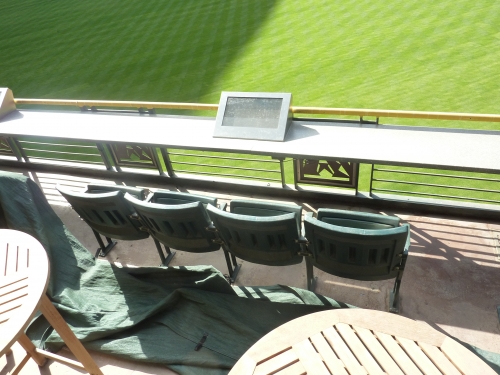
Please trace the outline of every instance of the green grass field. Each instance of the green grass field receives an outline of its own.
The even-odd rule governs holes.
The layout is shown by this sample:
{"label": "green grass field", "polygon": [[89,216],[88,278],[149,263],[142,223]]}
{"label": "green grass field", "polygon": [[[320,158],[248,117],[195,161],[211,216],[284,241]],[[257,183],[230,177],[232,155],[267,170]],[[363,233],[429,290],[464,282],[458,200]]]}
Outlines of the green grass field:
{"label": "green grass field", "polygon": [[[0,0],[0,87],[10,87],[16,97],[38,98],[162,101],[218,103],[221,91],[249,91],[292,92],[294,105],[483,113],[500,113],[500,3],[489,0],[477,3],[461,0],[431,1],[427,0],[389,1],[375,0],[337,1],[315,0],[300,2],[289,0],[152,0],[145,2],[126,0],[75,1],[71,0],[27,0],[20,2]],[[411,124],[482,129],[499,129],[499,123],[441,122],[425,122],[421,120],[381,119],[385,123]]]}
{"label": "green grass field", "polygon": [[[493,1],[473,2],[461,0],[431,1],[427,0],[389,1],[336,1],[314,0],[299,3],[291,0],[152,0],[145,2],[126,0],[117,1],[27,0],[20,2],[0,0],[0,86],[11,87],[16,97],[172,101],[218,103],[220,91],[248,91],[293,92],[295,105],[487,113],[499,113],[500,79],[500,3]],[[491,124],[466,124],[461,126],[492,128]]]}

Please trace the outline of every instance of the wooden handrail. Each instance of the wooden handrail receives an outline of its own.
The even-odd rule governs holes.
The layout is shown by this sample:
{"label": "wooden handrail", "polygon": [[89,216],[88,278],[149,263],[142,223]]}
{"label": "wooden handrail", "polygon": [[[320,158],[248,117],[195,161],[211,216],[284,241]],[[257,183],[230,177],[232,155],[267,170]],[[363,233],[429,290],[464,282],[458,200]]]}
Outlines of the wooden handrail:
{"label": "wooden handrail", "polygon": [[117,107],[154,109],[152,108],[161,109],[174,109],[197,110],[218,110],[218,104],[187,103],[167,102],[153,102],[131,101],[114,101],[92,100],[70,100],[48,99],[32,99],[16,98],[14,100],[15,104],[40,105],[57,105],[66,106],[89,107]]}
{"label": "wooden handrail", "polygon": [[396,110],[359,109],[341,108],[309,107],[301,107],[293,106],[291,108],[293,113],[310,114],[330,114],[365,117],[364,116],[396,118],[416,118],[425,119],[448,120],[471,121],[496,122],[500,122],[500,115],[492,114],[457,113],[447,112],[406,111]]}
{"label": "wooden handrail", "polygon": [[[494,114],[457,113],[447,112],[408,111],[394,110],[363,109],[347,108],[307,107],[296,106],[292,106],[291,111],[295,114],[311,114],[334,115],[365,117],[388,118],[403,118],[426,119],[444,120],[467,121],[490,122],[500,122],[500,115]],[[155,109],[207,110],[215,111],[219,108],[217,104],[189,103],[165,102],[122,101],[82,100],[37,99],[15,98],[15,103],[19,105],[55,105],[85,107],[116,107]]]}

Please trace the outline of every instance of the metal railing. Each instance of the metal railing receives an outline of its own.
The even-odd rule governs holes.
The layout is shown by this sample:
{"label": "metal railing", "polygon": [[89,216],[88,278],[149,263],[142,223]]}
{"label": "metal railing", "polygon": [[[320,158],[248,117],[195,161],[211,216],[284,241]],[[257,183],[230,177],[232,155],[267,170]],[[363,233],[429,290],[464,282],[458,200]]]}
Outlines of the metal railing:
{"label": "metal railing", "polygon": [[[409,168],[372,165],[370,183],[370,195],[372,196],[377,193],[388,193],[400,195],[407,195],[421,197],[483,203],[496,205],[500,204],[500,175],[482,173],[444,170],[435,170],[419,168]],[[490,186],[486,189],[484,185]]]}
{"label": "metal railing", "polygon": [[284,159],[275,159],[268,157],[256,155],[242,154],[233,154],[214,152],[210,152],[170,149],[168,151],[164,148],[164,155],[168,155],[172,168],[170,173],[190,173],[228,178],[236,178],[254,180],[274,183],[278,183],[285,187],[285,173],[283,163]]}
{"label": "metal railing", "polygon": [[50,142],[36,138],[26,137],[20,137],[15,139],[17,147],[25,161],[28,162],[35,160],[72,163],[83,164],[102,165],[104,162],[100,148],[100,145],[87,142],[70,143]]}
{"label": "metal railing", "polygon": [[[56,139],[41,139],[29,137],[5,137],[0,139],[2,164],[6,158],[17,159],[17,163],[11,164],[28,169],[58,170],[85,175],[93,174],[82,170],[103,170],[99,177],[115,180],[141,180],[167,184],[175,180],[176,186],[187,185],[219,188],[223,186],[232,191],[253,194],[254,192],[297,199],[325,199],[362,205],[383,206],[392,202],[394,207],[408,207],[413,204],[425,210],[425,206],[432,212],[442,213],[448,211],[455,215],[486,217],[500,219],[500,174],[447,170],[432,170],[428,168],[352,163],[348,161],[323,160],[310,163],[306,160],[289,158],[274,159],[272,155],[261,155],[182,149],[170,149],[145,145],[80,142],[66,143]],[[500,115],[355,109],[299,107],[291,107],[293,114],[314,114],[359,116],[362,122],[364,116],[383,117],[500,122]],[[141,112],[147,111],[152,115],[156,109],[194,110],[198,111],[217,110],[218,105],[212,104],[70,100],[14,99],[17,105],[56,105],[73,106],[97,111],[97,107],[114,108],[137,108]],[[337,195],[332,187],[340,187],[346,194]],[[196,180],[203,177],[203,184],[197,184]],[[307,188],[302,188],[301,184],[308,184]]]}

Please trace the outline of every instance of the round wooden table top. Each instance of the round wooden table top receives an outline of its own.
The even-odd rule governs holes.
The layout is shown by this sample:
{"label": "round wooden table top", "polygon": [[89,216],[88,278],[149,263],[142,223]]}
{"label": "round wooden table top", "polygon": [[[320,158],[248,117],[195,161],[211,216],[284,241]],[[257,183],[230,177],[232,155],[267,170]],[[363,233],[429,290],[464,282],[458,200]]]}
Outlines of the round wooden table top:
{"label": "round wooden table top", "polygon": [[263,374],[279,374],[370,375],[374,374],[423,375],[467,375],[471,374],[496,375],[496,373],[478,357],[459,343],[422,322],[418,322],[401,316],[380,311],[361,309],[339,309],[315,313],[295,319],[277,328],[262,338],[245,353],[231,370],[230,375]]}
{"label": "round wooden table top", "polygon": [[34,315],[39,305],[41,298],[47,289],[49,278],[49,264],[46,252],[41,243],[28,234],[19,231],[4,229],[0,229],[0,356],[6,353],[10,347],[24,331]]}

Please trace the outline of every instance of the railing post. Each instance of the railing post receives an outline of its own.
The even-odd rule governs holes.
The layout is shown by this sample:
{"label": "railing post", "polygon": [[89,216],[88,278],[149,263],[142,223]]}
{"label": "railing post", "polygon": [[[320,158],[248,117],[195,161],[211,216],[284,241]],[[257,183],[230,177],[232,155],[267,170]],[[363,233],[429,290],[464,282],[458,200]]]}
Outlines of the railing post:
{"label": "railing post", "polygon": [[286,186],[285,176],[284,165],[284,159],[286,158],[280,157],[270,157],[275,160],[279,160],[280,168],[281,183],[283,188],[287,187]]}
{"label": "railing post", "polygon": [[164,170],[159,157],[158,156],[158,150],[156,147],[152,147],[151,150],[152,156],[156,165],[160,175],[165,175]]}
{"label": "railing post", "polygon": [[280,165],[280,170],[282,186],[284,189],[286,186],[285,174],[284,165],[284,159],[286,158],[281,158],[279,159]]}
{"label": "railing post", "polygon": [[374,165],[373,163],[371,167],[370,183],[369,194],[371,198],[372,195],[372,187],[373,181],[374,169]]}
{"label": "railing post", "polygon": [[293,163],[294,181],[294,186],[297,191],[299,189],[298,184],[298,180],[299,178],[298,173],[299,173],[298,169],[297,164],[299,161],[299,159],[293,159]]}
{"label": "railing post", "polygon": [[30,161],[27,155],[21,145],[18,139],[14,138],[12,138],[16,147],[19,151],[22,157],[26,163],[29,163]]}
{"label": "railing post", "polygon": [[115,168],[117,172],[122,172],[122,170],[119,164],[118,160],[116,160],[114,153],[110,144],[107,143],[103,146],[105,146],[105,148],[111,157],[112,160]]}
{"label": "railing post", "polygon": [[103,146],[104,145],[100,143],[96,143],[96,146],[106,167],[107,170],[113,170],[113,167],[107,155]]}
{"label": "railing post", "polygon": [[164,160],[168,175],[170,176],[168,177],[175,177],[175,173],[173,168],[171,162],[168,151],[166,148],[160,148],[163,160]]}
{"label": "railing post", "polygon": [[360,163],[354,163],[356,164],[355,177],[355,194],[357,197],[359,189],[359,177]]}
{"label": "railing post", "polygon": [[19,150],[15,139],[11,137],[5,137],[6,140],[9,146],[14,154],[18,160],[18,161],[22,161],[23,157],[23,156]]}

